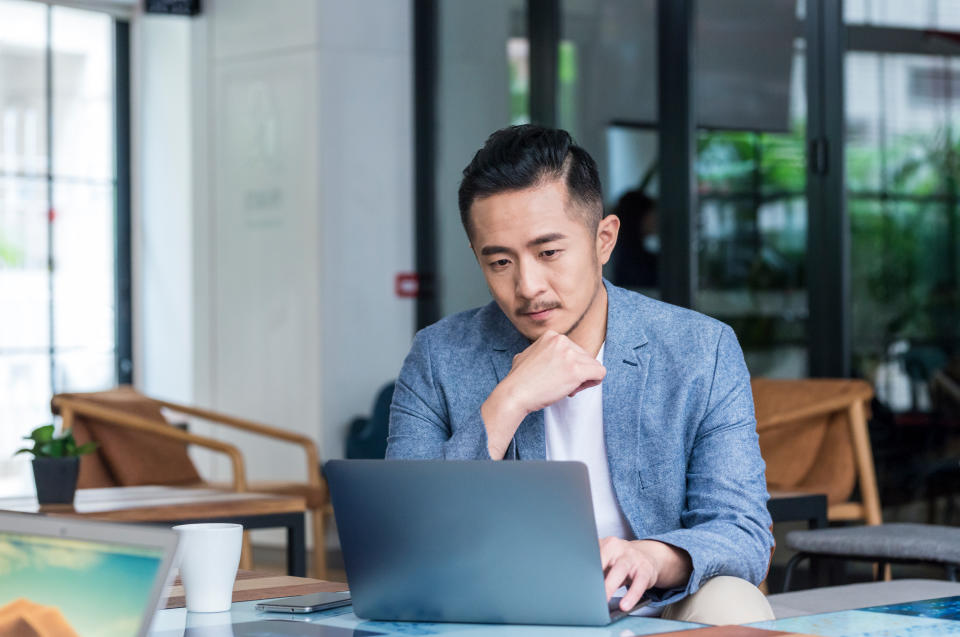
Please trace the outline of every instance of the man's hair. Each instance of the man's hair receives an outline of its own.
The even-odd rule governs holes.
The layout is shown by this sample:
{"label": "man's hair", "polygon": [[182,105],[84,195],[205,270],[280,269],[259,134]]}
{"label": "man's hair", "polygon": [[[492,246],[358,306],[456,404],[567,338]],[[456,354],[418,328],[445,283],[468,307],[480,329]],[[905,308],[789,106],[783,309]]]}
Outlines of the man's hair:
{"label": "man's hair", "polygon": [[459,206],[461,219],[468,236],[472,238],[469,209],[476,200],[505,192],[527,189],[562,178],[567,186],[568,195],[591,232],[595,233],[603,213],[602,191],[596,163],[582,147],[576,145],[567,131],[527,124],[503,128],[491,134],[466,168],[459,189]]}

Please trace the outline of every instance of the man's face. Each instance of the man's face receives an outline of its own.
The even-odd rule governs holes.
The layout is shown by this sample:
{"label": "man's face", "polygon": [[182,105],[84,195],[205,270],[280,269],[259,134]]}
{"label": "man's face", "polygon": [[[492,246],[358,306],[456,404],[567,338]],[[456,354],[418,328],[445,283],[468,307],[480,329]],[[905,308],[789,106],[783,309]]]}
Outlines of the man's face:
{"label": "man's face", "polygon": [[605,304],[597,303],[601,286],[601,267],[608,259],[615,243],[619,220],[611,216],[602,220],[596,233],[592,232],[584,218],[569,199],[566,186],[561,179],[523,190],[507,192],[476,200],[471,206],[472,247],[492,294],[498,305],[519,331],[532,342],[549,329],[570,336],[598,324],[605,326]]}

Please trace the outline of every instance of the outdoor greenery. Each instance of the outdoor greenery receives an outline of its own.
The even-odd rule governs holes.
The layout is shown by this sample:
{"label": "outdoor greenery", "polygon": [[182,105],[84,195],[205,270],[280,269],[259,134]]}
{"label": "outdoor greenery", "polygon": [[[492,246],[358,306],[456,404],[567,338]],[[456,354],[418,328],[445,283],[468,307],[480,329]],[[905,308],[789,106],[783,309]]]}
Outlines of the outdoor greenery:
{"label": "outdoor greenery", "polygon": [[[949,139],[942,131],[932,135],[904,134],[888,139],[882,149],[850,139],[846,151],[848,210],[851,227],[851,282],[855,355],[862,359],[882,360],[890,344],[897,340],[933,344],[945,352],[956,351],[960,337],[960,227],[960,194],[958,190],[960,139]],[[787,134],[748,132],[704,132],[699,139],[698,175],[702,210],[712,205],[735,214],[734,235],[715,238],[701,236],[701,286],[720,289],[781,290],[804,289],[806,280],[805,131],[801,121]],[[741,321],[738,331],[746,346],[768,346],[788,336],[804,338],[768,316]],[[793,203],[801,207],[805,222],[780,232],[765,233],[759,225],[761,208]]]}

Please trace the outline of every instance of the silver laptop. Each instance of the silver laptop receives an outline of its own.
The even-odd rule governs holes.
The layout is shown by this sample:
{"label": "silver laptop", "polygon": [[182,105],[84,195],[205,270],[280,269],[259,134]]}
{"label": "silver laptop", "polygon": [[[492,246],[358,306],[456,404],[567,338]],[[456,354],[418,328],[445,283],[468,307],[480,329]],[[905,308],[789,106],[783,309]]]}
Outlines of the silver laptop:
{"label": "silver laptop", "polygon": [[618,599],[608,605],[586,466],[578,462],[546,462],[332,460],[325,464],[355,614],[361,619],[603,626],[624,615],[616,606]]}
{"label": "silver laptop", "polygon": [[64,636],[143,637],[148,632],[152,618],[161,600],[171,572],[177,545],[177,533],[171,529],[68,519],[32,514],[0,513],[0,635],[31,634]]}

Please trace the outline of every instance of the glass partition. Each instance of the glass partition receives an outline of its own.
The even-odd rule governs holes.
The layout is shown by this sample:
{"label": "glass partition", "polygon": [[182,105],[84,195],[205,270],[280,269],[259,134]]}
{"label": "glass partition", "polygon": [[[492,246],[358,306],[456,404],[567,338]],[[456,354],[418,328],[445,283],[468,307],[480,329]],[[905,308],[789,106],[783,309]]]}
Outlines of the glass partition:
{"label": "glass partition", "polygon": [[437,3],[437,36],[436,171],[435,175],[437,258],[436,287],[440,317],[490,302],[490,296],[460,221],[457,194],[462,171],[489,134],[500,128],[529,120],[529,50],[526,34],[525,3],[521,0],[489,0],[481,3],[443,0]]}
{"label": "glass partition", "polygon": [[960,194],[958,188],[960,149],[960,57],[923,55],[919,49],[916,54],[893,54],[855,50],[847,53],[847,203],[850,217],[853,342],[853,369],[874,383],[878,398],[895,412],[931,412],[930,382],[960,352]]}
{"label": "glass partition", "polygon": [[48,405],[53,392],[107,388],[116,383],[115,214],[114,66],[113,19],[105,14],[13,0],[0,0],[0,392],[0,458],[9,458],[27,432],[52,419]]}
{"label": "glass partition", "polygon": [[[807,327],[808,305],[805,261],[807,249],[805,44],[796,3],[761,0],[729,0],[699,4],[697,21],[699,132],[696,168],[699,205],[696,309],[730,324],[737,334],[751,372],[755,376],[802,377],[807,374]],[[736,7],[736,21],[723,17]]]}

